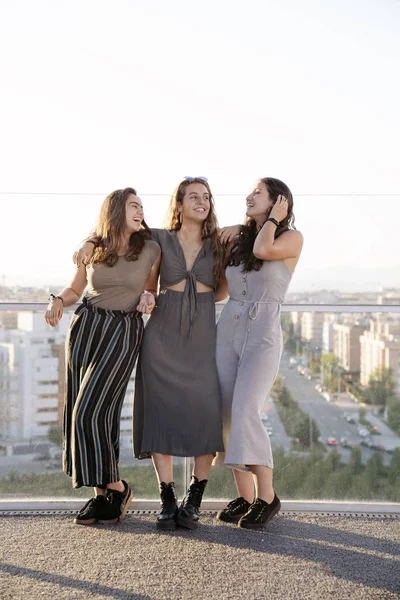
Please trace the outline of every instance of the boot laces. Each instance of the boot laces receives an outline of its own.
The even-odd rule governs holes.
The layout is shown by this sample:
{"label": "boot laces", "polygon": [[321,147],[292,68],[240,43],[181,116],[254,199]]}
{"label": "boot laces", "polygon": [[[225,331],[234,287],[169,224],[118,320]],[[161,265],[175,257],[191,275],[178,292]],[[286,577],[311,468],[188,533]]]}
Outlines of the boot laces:
{"label": "boot laces", "polygon": [[200,506],[202,498],[203,491],[200,487],[196,486],[190,486],[185,502],[185,506],[189,504],[194,506],[198,508]]}
{"label": "boot laces", "polygon": [[245,499],[241,498],[237,498],[228,503],[226,507],[225,511],[229,513],[234,513],[235,511],[249,506],[248,502]]}

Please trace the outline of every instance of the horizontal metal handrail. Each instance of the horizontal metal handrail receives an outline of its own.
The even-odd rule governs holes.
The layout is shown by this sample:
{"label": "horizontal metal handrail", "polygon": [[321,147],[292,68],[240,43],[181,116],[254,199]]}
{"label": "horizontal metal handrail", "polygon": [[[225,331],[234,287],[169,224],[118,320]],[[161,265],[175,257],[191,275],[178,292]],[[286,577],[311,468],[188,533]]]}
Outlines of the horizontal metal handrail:
{"label": "horizontal metal handrail", "polygon": [[[394,304],[392,305],[386,304],[320,304],[312,303],[306,304],[284,303],[282,306],[282,312],[308,312],[357,313],[400,313],[400,304]],[[16,303],[10,302],[0,302],[0,311],[44,311],[49,304],[41,302]],[[64,308],[65,312],[75,310],[77,304]],[[216,306],[222,306],[225,304],[220,302]]]}

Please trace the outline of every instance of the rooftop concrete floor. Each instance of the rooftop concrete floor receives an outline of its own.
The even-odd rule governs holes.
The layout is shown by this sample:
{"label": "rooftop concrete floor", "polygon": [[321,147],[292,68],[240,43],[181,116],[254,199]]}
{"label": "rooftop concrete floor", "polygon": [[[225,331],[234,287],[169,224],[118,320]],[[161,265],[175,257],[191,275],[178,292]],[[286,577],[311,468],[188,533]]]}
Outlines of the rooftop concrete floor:
{"label": "rooftop concrete floor", "polygon": [[271,522],[266,530],[255,532],[216,522],[211,513],[203,513],[201,524],[196,531],[156,532],[154,523],[155,514],[133,514],[127,516],[124,521],[113,526],[99,525],[88,527],[73,525],[73,515],[0,516],[0,600],[40,599],[85,600],[110,598],[143,600],[232,599],[261,600],[386,599],[400,598],[400,519],[311,515],[280,515]]}

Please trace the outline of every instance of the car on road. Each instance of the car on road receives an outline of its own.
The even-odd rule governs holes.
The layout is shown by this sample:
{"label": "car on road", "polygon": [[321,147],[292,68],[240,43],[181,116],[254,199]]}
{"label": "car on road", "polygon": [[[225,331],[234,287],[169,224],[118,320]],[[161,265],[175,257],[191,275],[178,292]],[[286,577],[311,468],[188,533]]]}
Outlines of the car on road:
{"label": "car on road", "polygon": [[272,436],[273,434],[273,428],[271,426],[267,425],[266,424],[265,429],[269,436]]}
{"label": "car on road", "polygon": [[331,437],[329,438],[328,439],[328,445],[331,446],[337,446],[338,443],[336,439],[337,438]]}
{"label": "car on road", "polygon": [[351,443],[346,439],[348,438],[342,437],[340,441],[340,445],[345,448],[350,449],[355,448],[356,446],[355,444]]}
{"label": "car on road", "polygon": [[371,439],[372,438],[366,437],[361,440],[360,445],[367,448],[371,449],[375,449],[374,446],[374,444]]}
{"label": "car on road", "polygon": [[269,419],[268,415],[266,413],[262,413],[261,415],[261,419],[263,423],[268,421]]}
{"label": "car on road", "polygon": [[365,438],[369,436],[369,433],[367,429],[362,427],[358,427],[358,432],[360,436]]}
{"label": "car on road", "polygon": [[324,390],[323,386],[320,384],[316,384],[314,388],[314,389],[320,393],[322,393]]}
{"label": "car on road", "polygon": [[353,424],[357,423],[356,422],[353,416],[350,415],[346,412],[343,413],[343,417],[348,423]]}
{"label": "car on road", "polygon": [[322,393],[322,395],[327,402],[331,402],[332,398],[330,394],[326,392]]}
{"label": "car on road", "polygon": [[290,365],[294,366],[297,365],[297,361],[298,362],[296,358],[292,356],[289,361]]}

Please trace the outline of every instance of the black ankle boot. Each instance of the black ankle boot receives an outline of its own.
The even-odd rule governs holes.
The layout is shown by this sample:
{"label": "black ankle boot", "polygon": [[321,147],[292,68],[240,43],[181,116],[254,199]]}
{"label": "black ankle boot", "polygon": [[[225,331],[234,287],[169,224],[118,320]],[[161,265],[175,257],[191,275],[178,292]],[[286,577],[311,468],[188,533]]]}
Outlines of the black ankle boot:
{"label": "black ankle boot", "polygon": [[160,482],[161,510],[157,517],[156,526],[157,529],[168,530],[177,529],[176,517],[178,508],[174,482],[167,484],[164,482]]}
{"label": "black ankle boot", "polygon": [[247,512],[239,521],[238,525],[242,528],[253,529],[259,529],[264,528],[267,524],[279,511],[281,507],[280,500],[275,493],[273,501],[269,503],[259,498],[256,499]]}
{"label": "black ankle boot", "polygon": [[177,523],[181,526],[190,529],[195,529],[198,525],[201,501],[208,480],[199,481],[193,474],[189,489],[179,508],[177,516]]}

